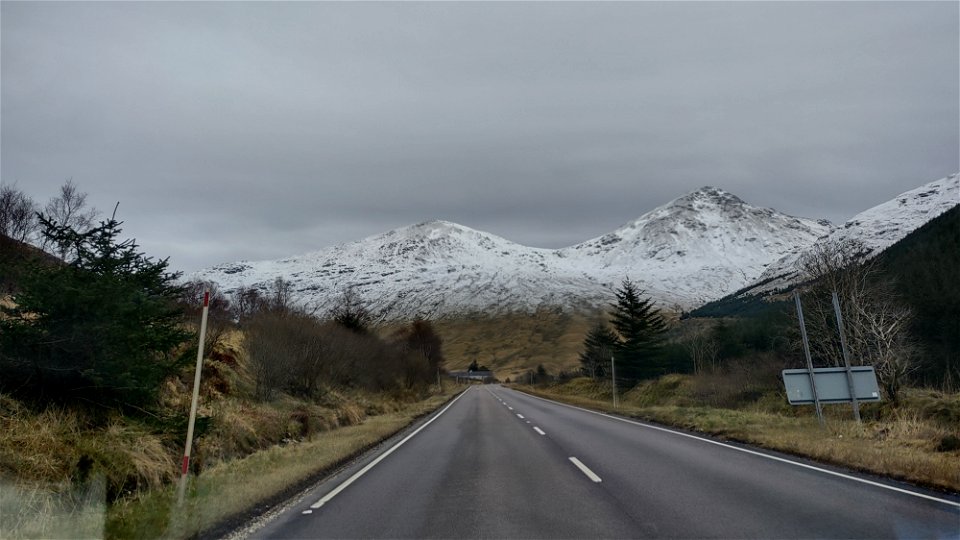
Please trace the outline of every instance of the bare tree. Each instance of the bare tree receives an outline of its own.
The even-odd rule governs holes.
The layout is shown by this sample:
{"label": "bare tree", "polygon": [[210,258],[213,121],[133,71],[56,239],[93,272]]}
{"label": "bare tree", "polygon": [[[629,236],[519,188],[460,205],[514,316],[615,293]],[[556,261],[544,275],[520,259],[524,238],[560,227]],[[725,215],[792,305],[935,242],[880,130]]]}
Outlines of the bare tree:
{"label": "bare tree", "polygon": [[719,350],[719,344],[716,339],[712,336],[710,329],[698,328],[682,343],[692,358],[694,373],[699,374],[710,371],[716,370],[718,366]]}
{"label": "bare tree", "polygon": [[35,204],[32,199],[14,185],[0,186],[0,233],[21,242],[28,242],[36,231]]}
{"label": "bare tree", "polygon": [[184,306],[184,310],[190,321],[200,322],[204,292],[209,292],[210,296],[209,301],[207,332],[204,347],[205,351],[213,351],[214,346],[218,344],[232,325],[232,314],[229,300],[220,289],[217,283],[210,281],[194,280],[185,283],[180,301]]}
{"label": "bare tree", "polygon": [[373,317],[366,308],[362,300],[353,288],[345,290],[338,303],[333,309],[331,314],[333,320],[349,330],[359,333],[366,333],[373,321]]}
{"label": "bare tree", "polygon": [[293,294],[293,284],[282,277],[277,277],[268,289],[268,293],[266,297],[267,307],[273,311],[282,312],[294,311]]}
{"label": "bare tree", "polygon": [[832,302],[832,293],[836,292],[840,303],[851,363],[874,366],[881,382],[890,399],[897,402],[899,390],[906,376],[914,369],[913,354],[907,330],[912,316],[911,311],[897,298],[891,283],[882,276],[875,260],[866,257],[867,252],[861,243],[853,241],[837,241],[818,244],[798,264],[806,277],[812,281],[805,307],[805,318],[809,325],[811,350],[820,360],[842,366],[843,359],[835,312]]}
{"label": "bare tree", "polygon": [[[60,193],[49,200],[44,209],[45,217],[51,221],[63,226],[68,226],[79,233],[84,233],[92,227],[99,214],[97,210],[87,205],[87,193],[79,191],[72,179],[68,179],[60,188]],[[40,245],[45,250],[52,247],[56,250],[56,254],[64,261],[68,253],[68,246],[50,246],[50,239],[44,239]]]}
{"label": "bare tree", "polygon": [[232,292],[230,301],[232,314],[238,325],[242,325],[246,323],[248,319],[261,309],[264,301],[259,291],[252,287],[244,286],[240,286]]}
{"label": "bare tree", "polygon": [[409,388],[432,381],[434,376],[442,367],[445,362],[442,350],[442,339],[435,331],[431,322],[417,316],[410,325],[395,332],[393,338],[395,346],[403,358],[404,371],[403,375],[404,383]]}

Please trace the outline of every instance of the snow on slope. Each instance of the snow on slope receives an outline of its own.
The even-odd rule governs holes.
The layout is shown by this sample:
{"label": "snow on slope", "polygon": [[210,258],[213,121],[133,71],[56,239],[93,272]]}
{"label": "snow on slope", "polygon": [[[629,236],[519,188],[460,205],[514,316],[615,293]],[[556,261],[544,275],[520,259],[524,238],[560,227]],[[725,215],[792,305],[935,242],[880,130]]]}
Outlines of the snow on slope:
{"label": "snow on slope", "polygon": [[564,255],[583,260],[597,274],[615,282],[628,274],[658,297],[677,302],[684,306],[698,305],[737,290],[757,278],[769,264],[798,247],[810,245],[831,230],[829,222],[792,217],[767,208],[753,207],[730,193],[713,187],[704,187],[645,214],[636,220],[606,235],[563,250]]}
{"label": "snow on slope", "polygon": [[[840,242],[848,240],[859,241],[870,256],[878,254],[924,224],[960,203],[960,172],[898,195],[893,199],[858,214],[818,242]],[[758,284],[748,289],[744,294],[756,294],[788,286],[800,280],[797,263],[808,250],[801,247],[786,255],[768,268],[757,280]]]}
{"label": "snow on slope", "polygon": [[325,312],[332,308],[347,289],[355,291],[375,314],[382,318],[404,318],[420,315],[431,317],[476,312],[489,314],[545,308],[582,309],[607,305],[612,299],[612,291],[626,276],[636,281],[665,308],[678,304],[686,309],[735,291],[758,277],[769,264],[798,247],[807,247],[830,230],[827,223],[786,216],[770,209],[756,208],[719,189],[706,187],[659,207],[611,233],[566,249],[554,250],[526,247],[496,236],[449,222],[431,221],[303,255],[278,260],[222,264],[187,277],[214,280],[228,292],[242,285],[264,288],[278,276],[291,281],[299,301]]}
{"label": "snow on slope", "polygon": [[573,273],[557,251],[525,247],[494,235],[449,222],[431,221],[391,231],[362,240],[298,256],[273,261],[243,262],[217,266],[189,277],[214,280],[228,291],[242,285],[264,287],[279,276],[291,281],[300,301],[324,312],[332,308],[346,290],[350,289],[359,295],[373,313],[383,318],[477,312],[505,312],[516,308],[533,309],[542,306],[571,306],[584,303],[579,299],[581,291],[599,288],[596,281]]}

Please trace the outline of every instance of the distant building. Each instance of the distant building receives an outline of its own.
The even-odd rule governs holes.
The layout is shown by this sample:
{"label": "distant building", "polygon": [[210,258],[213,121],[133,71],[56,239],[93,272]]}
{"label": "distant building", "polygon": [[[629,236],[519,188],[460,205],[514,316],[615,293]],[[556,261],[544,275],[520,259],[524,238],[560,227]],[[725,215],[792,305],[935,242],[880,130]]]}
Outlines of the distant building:
{"label": "distant building", "polygon": [[458,380],[475,380],[483,382],[491,382],[495,380],[494,372],[490,371],[450,371],[449,376]]}

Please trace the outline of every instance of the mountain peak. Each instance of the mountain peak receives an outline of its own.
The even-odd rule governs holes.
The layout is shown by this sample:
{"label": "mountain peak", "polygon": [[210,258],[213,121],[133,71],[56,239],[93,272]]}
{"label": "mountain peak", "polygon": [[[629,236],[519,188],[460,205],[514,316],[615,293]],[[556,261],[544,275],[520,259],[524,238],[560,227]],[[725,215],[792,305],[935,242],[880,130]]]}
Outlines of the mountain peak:
{"label": "mountain peak", "polygon": [[743,200],[729,192],[719,188],[711,186],[704,186],[675,200],[674,202],[717,202],[722,203],[745,204]]}
{"label": "mountain peak", "polygon": [[217,281],[226,293],[245,285],[267,290],[279,275],[291,281],[300,300],[322,311],[336,305],[339,290],[355,290],[369,305],[370,311],[383,319],[408,317],[417,314],[436,316],[475,313],[490,314],[553,308],[594,310],[608,305],[613,287],[626,276],[637,280],[660,305],[680,304],[688,308],[743,288],[829,234],[844,234],[883,247],[958,202],[958,179],[955,175],[908,192],[861,214],[833,233],[828,223],[789,216],[771,209],[751,206],[723,189],[707,185],[680,197],[603,236],[564,249],[552,250],[526,247],[489,233],[440,219],[420,222],[361,240],[279,260],[225,264],[190,276]]}

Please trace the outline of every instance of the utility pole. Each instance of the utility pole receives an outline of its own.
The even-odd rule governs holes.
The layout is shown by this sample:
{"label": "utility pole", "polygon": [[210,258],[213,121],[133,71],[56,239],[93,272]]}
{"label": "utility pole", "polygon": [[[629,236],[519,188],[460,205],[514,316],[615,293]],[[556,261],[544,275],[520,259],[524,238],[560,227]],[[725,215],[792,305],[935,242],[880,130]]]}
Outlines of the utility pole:
{"label": "utility pole", "polygon": [[799,321],[804,350],[809,376],[811,388],[815,404],[818,421],[822,428],[824,425],[824,421],[821,402],[820,402],[815,382],[815,376],[807,335],[805,330],[805,326],[799,293],[795,291],[794,295]]}
{"label": "utility pole", "polygon": [[835,311],[840,338],[843,358],[846,371],[846,376],[848,388],[850,395],[855,420],[860,425],[861,419],[858,401],[856,397],[853,378],[849,359],[848,350],[839,302],[837,293],[833,290],[832,295],[832,300]]}
{"label": "utility pole", "polygon": [[205,337],[208,316],[209,302],[209,291],[204,292],[199,343],[196,363],[194,383],[185,449],[182,462],[181,477],[178,488],[178,506],[183,503],[187,480],[195,423],[196,414],[198,405],[199,391],[201,376]]}

